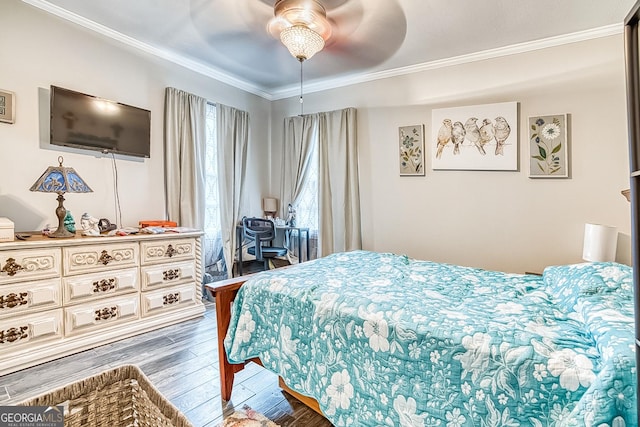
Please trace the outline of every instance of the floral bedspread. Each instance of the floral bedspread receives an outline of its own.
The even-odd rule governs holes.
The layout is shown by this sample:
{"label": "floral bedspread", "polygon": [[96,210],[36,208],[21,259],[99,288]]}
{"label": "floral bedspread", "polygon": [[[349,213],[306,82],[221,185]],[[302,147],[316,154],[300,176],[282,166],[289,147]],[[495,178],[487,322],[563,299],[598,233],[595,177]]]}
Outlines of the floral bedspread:
{"label": "floral bedspread", "polygon": [[636,426],[634,330],[631,268],[610,262],[548,267],[542,277],[510,274],[416,260],[394,254],[358,251],[336,254],[286,269],[263,272],[244,284],[235,301],[225,347],[231,364],[258,356],[266,367],[280,375],[292,389],[316,399],[327,418],[336,426],[584,426],[611,427]]}

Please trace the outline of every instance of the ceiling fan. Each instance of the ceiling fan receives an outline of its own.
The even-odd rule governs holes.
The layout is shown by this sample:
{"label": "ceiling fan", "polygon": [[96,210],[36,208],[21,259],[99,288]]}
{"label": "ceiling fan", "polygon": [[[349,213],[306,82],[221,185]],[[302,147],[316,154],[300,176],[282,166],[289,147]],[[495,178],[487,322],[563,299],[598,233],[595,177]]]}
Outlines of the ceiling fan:
{"label": "ceiling fan", "polygon": [[[381,63],[395,53],[402,43],[406,33],[406,18],[398,0],[373,1],[369,0],[190,0],[192,4],[192,22],[211,48],[217,51],[224,60],[244,69],[247,74],[254,74],[254,81],[262,81],[267,87],[276,76],[285,77],[293,83],[297,80],[295,69],[290,66],[290,54],[280,42],[282,32],[301,23],[307,26],[320,36],[322,55],[317,55],[306,68],[309,79],[338,75],[360,69],[365,69]],[[391,31],[380,31],[381,27],[394,29]]]}
{"label": "ceiling fan", "polygon": [[293,56],[301,62],[312,57],[316,53],[324,48],[325,43],[331,36],[332,31],[331,24],[327,18],[326,11],[323,5],[318,0],[277,0],[274,7],[274,16],[269,22],[267,27],[269,32],[275,37],[279,38]]}

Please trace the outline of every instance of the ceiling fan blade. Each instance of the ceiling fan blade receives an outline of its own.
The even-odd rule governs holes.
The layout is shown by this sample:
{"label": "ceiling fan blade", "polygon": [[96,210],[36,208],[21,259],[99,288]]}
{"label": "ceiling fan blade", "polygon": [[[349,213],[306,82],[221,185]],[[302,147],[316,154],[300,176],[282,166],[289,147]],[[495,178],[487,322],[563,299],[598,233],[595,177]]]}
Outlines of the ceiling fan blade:
{"label": "ceiling fan blade", "polygon": [[364,0],[340,0],[340,5],[328,11],[328,16],[334,25],[332,39],[327,43],[325,51],[351,67],[355,64],[360,64],[363,69],[383,62],[394,54],[400,47],[405,39],[407,28],[407,21],[403,10],[397,0],[386,0],[382,2],[366,2],[366,12]]}
{"label": "ceiling fan blade", "polygon": [[[246,31],[258,38],[269,37],[266,29],[267,23],[273,16],[273,8],[259,1],[253,0],[191,0],[191,19],[194,26],[202,33],[210,33],[220,31]],[[224,13],[219,12],[224,9]]]}

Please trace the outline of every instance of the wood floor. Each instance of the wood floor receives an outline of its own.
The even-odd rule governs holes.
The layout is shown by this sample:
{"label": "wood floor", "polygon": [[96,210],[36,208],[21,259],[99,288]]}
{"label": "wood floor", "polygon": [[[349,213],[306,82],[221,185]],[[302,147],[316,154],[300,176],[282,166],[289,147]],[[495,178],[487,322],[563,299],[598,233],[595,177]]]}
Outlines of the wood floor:
{"label": "wood floor", "polygon": [[332,426],[329,422],[280,389],[276,375],[252,363],[236,376],[232,398],[229,402],[222,402],[220,395],[215,313],[215,304],[207,302],[205,316],[113,343],[0,377],[0,406],[10,405],[70,383],[124,364],[136,364],[160,391],[167,398],[183,412],[196,427],[215,427],[236,408],[248,405],[282,426]]}

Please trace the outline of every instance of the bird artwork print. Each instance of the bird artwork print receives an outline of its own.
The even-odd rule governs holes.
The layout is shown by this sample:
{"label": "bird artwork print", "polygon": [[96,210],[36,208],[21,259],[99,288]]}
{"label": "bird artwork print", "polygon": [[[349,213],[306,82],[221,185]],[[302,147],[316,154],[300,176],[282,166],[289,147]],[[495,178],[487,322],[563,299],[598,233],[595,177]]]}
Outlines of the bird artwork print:
{"label": "bird artwork print", "polygon": [[454,147],[453,154],[456,155],[460,154],[460,146],[464,141],[466,135],[466,131],[463,125],[460,121],[456,121],[453,125],[452,130],[452,140]]}
{"label": "bird artwork print", "polygon": [[482,149],[481,153],[486,155],[486,151],[484,149],[484,145],[495,139],[495,129],[494,125],[490,119],[483,119],[483,125],[479,128],[480,134],[480,145]]}
{"label": "bird artwork print", "polygon": [[437,140],[437,147],[436,158],[441,158],[444,147],[451,141],[452,133],[452,123],[450,119],[444,119],[442,125],[439,130]]}
{"label": "bird artwork print", "polygon": [[480,132],[477,123],[476,123],[478,119],[476,117],[472,117],[467,119],[465,123],[464,128],[466,132],[466,139],[473,145],[477,147],[479,151],[482,155],[486,154],[483,148],[480,144]]}
{"label": "bird artwork print", "polygon": [[495,136],[496,144],[495,155],[504,155],[504,146],[505,142],[510,135],[511,129],[506,119],[501,116],[495,117]]}
{"label": "bird artwork print", "polygon": [[[518,106],[517,102],[503,102],[499,103],[435,109],[432,111],[431,148],[433,154],[431,163],[434,170],[518,170],[518,123],[517,112]],[[545,122],[543,126],[537,125],[540,129],[538,134],[542,134],[544,125],[553,125]],[[532,162],[538,159],[532,157]]]}

